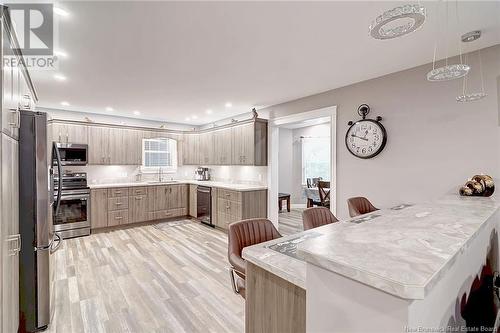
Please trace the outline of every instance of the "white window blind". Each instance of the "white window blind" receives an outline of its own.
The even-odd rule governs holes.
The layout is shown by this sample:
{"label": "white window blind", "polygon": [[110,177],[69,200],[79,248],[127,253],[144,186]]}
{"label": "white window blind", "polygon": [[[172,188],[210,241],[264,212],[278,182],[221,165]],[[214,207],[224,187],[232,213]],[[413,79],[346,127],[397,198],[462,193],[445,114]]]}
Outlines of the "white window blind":
{"label": "white window blind", "polygon": [[306,184],[307,178],[318,178],[320,177],[324,180],[330,180],[330,162],[331,158],[330,141],[330,137],[302,137],[302,178],[303,184]]}
{"label": "white window blind", "polygon": [[162,168],[175,170],[177,167],[177,141],[172,139],[166,138],[155,138],[151,139],[143,139],[143,152],[142,165],[144,169],[153,168],[157,169],[161,167]]}

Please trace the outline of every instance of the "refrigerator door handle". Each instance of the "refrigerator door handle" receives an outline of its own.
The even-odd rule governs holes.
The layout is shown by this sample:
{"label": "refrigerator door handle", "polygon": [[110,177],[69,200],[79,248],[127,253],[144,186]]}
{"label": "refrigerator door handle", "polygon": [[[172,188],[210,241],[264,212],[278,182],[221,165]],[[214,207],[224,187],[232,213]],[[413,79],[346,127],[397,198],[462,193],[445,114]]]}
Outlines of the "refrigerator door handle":
{"label": "refrigerator door handle", "polygon": [[56,204],[54,216],[58,214],[59,209],[61,200],[62,188],[62,166],[60,154],[56,142],[53,142],[53,153],[55,156],[57,161],[58,175],[58,190]]}

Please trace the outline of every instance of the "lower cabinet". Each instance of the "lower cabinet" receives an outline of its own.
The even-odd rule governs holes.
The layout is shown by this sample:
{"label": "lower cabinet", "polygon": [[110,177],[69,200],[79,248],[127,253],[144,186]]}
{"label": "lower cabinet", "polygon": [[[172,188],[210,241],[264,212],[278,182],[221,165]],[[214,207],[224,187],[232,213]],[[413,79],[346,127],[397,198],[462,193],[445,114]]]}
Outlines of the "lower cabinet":
{"label": "lower cabinet", "polygon": [[91,189],[91,229],[96,229],[162,219],[188,215],[188,206],[189,208],[188,195],[189,185],[181,184],[173,185],[159,185],[143,187],[96,189]]}
{"label": "lower cabinet", "polygon": [[220,228],[224,229],[228,229],[228,224],[245,219],[256,218],[267,218],[267,190],[247,191],[237,191],[222,189],[218,189],[216,196],[216,209],[212,214],[216,214],[215,225]]}

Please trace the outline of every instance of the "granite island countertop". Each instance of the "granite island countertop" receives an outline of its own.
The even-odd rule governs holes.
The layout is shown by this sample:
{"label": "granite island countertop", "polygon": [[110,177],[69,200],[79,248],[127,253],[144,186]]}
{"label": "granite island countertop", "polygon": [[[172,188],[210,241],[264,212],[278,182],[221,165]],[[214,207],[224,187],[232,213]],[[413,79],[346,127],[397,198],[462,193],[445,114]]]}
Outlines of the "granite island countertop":
{"label": "granite island countertop", "polygon": [[172,181],[168,181],[160,182],[153,181],[127,182],[105,183],[92,183],[88,185],[92,189],[114,188],[121,187],[133,187],[156,186],[166,185],[185,184],[189,184],[205,186],[238,191],[248,191],[267,190],[267,186],[263,185],[258,185],[235,183],[230,183],[214,181],[207,181],[185,180],[176,180]]}
{"label": "granite island countertop", "polygon": [[337,223],[323,227],[322,236],[304,242],[298,245],[298,255],[309,263],[386,292],[404,299],[423,299],[453,264],[457,256],[466,249],[486,224],[493,223],[500,224],[500,202],[494,197],[487,198],[475,197],[460,197],[456,195],[448,195],[436,201],[412,206],[399,210],[381,210],[366,215],[377,216],[361,223]]}

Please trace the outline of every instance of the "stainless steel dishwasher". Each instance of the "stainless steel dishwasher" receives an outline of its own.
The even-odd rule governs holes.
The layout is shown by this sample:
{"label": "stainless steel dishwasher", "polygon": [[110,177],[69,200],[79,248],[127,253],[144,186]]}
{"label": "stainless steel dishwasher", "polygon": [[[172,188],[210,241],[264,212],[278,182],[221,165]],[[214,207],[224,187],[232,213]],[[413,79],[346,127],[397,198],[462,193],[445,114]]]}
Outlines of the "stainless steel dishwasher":
{"label": "stainless steel dishwasher", "polygon": [[197,219],[202,223],[212,227],[216,226],[212,223],[211,200],[211,187],[203,186],[197,186]]}

